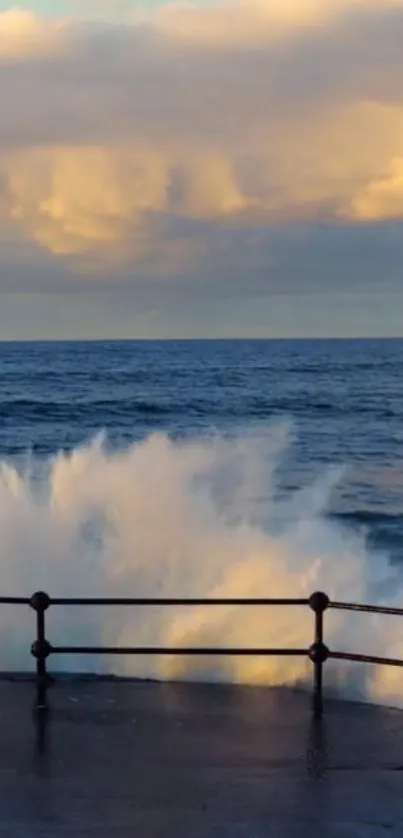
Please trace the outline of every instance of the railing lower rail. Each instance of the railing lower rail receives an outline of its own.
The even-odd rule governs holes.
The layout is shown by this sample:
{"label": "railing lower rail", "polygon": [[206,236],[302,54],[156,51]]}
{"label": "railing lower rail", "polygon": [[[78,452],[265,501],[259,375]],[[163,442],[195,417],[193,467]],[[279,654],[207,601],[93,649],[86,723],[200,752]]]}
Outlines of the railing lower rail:
{"label": "railing lower rail", "polygon": [[[315,718],[321,718],[323,711],[323,665],[329,659],[403,667],[403,660],[392,658],[330,650],[324,641],[324,612],[331,609],[380,614],[403,616],[403,609],[355,603],[332,601],[324,592],[316,591],[308,598],[190,598],[159,598],[141,597],[137,598],[97,597],[50,597],[46,592],[38,591],[30,597],[0,597],[0,604],[28,605],[36,612],[36,638],[31,647],[31,652],[36,661],[36,709],[47,710],[47,689],[50,679],[47,667],[47,659],[52,655],[123,655],[232,656],[266,657],[279,656],[307,656],[313,665],[313,708]],[[308,648],[236,647],[129,646],[125,647],[53,645],[46,637],[46,613],[50,606],[97,606],[156,607],[225,606],[248,607],[297,606],[309,607],[314,615],[314,640]]]}

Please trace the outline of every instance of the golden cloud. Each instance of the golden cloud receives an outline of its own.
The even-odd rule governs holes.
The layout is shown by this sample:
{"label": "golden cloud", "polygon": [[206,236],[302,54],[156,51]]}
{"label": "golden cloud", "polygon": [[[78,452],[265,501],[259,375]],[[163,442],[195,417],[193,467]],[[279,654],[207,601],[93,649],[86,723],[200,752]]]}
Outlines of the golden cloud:
{"label": "golden cloud", "polygon": [[171,3],[163,7],[155,17],[155,25],[162,36],[178,41],[206,46],[232,47],[238,44],[248,44],[277,40],[280,37],[289,37],[303,27],[320,26],[332,19],[345,4],[345,0],[299,0],[228,0],[212,3],[200,7],[185,2]]}
{"label": "golden cloud", "polygon": [[352,217],[365,221],[396,219],[403,217],[403,156],[393,160],[390,165],[389,171],[385,177],[371,182],[355,197],[352,203]]}
{"label": "golden cloud", "polygon": [[[310,219],[344,219],[350,223],[403,217],[403,55],[396,45],[396,32],[403,29],[403,2],[397,0],[280,0],[230,0],[204,7],[173,3],[139,23],[118,27],[42,20],[32,13],[12,10],[0,15],[0,103],[10,95],[13,100],[0,131],[0,206],[4,223],[11,221],[40,247],[60,256],[86,254],[105,259],[105,252],[123,255],[127,261],[154,264],[153,253],[160,253],[159,266],[171,259],[171,266],[188,264],[188,252],[200,254],[204,226],[267,225]],[[199,246],[187,251],[182,233],[161,234],[160,218],[200,224]],[[378,49],[389,58],[381,65],[373,61]],[[363,26],[370,45],[362,51],[360,38]],[[19,75],[12,76],[16,57]]]}
{"label": "golden cloud", "polygon": [[6,60],[20,60],[36,56],[41,57],[59,53],[66,43],[70,27],[66,21],[44,21],[32,11],[19,8],[10,8],[0,14],[0,62]]}
{"label": "golden cloud", "polygon": [[101,246],[105,247],[121,241],[126,235],[128,221],[134,223],[144,211],[162,209],[167,187],[167,172],[161,157],[149,151],[87,147],[58,147],[30,150],[12,154],[3,161],[4,173],[7,179],[12,217],[25,225],[38,243],[59,254],[78,253]]}

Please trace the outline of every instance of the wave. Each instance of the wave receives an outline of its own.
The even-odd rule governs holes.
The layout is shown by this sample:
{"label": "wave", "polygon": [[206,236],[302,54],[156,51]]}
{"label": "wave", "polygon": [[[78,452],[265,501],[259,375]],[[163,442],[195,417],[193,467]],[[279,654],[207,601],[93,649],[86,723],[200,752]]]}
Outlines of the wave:
{"label": "wave", "polygon": [[394,525],[402,525],[403,521],[403,514],[394,512],[383,512],[378,510],[366,509],[357,509],[353,510],[332,513],[331,517],[337,520],[343,521],[348,523],[359,524],[366,526],[373,526],[389,524]]}
{"label": "wave", "polygon": [[54,401],[50,398],[42,399],[3,399],[0,403],[0,419],[21,419],[25,422],[45,423],[59,421],[93,421],[101,414],[107,422],[111,417],[120,418],[136,417],[156,419],[182,415],[190,417],[199,417],[209,420],[223,418],[229,419],[246,418],[281,417],[290,415],[307,417],[322,414],[331,417],[367,415],[374,419],[382,420],[395,418],[401,416],[401,410],[380,406],[357,404],[342,406],[337,400],[315,399],[308,392],[302,396],[283,398],[274,398],[262,395],[249,397],[243,393],[232,392],[224,402],[221,398],[197,398],[181,401],[167,399],[166,403],[159,399],[155,401],[129,398],[116,398],[91,400],[75,397],[73,392],[69,399]]}
{"label": "wave", "polygon": [[[275,475],[289,444],[288,429],[279,426],[259,435],[251,433],[189,441],[173,441],[163,434],[155,434],[116,453],[108,450],[106,439],[99,437],[81,448],[43,460],[31,458],[22,472],[6,461],[0,466],[1,594],[28,595],[41,587],[54,596],[139,596],[206,597],[307,596],[316,589],[323,589],[333,598],[398,605],[403,603],[403,579],[401,569],[391,565],[386,556],[370,552],[365,535],[327,517],[328,497],[340,477],[340,471],[328,470],[314,483],[279,499]],[[195,608],[168,609],[50,608],[48,620],[48,637],[53,643],[118,645],[263,645],[307,647],[312,641],[312,615],[308,609],[244,609],[235,607]],[[311,683],[309,663],[300,659],[183,659],[173,658],[64,659],[63,668],[132,676],[291,685]],[[332,648],[403,657],[403,624],[396,619],[330,612],[326,616],[326,641]],[[328,687],[340,694],[397,705],[403,700],[403,678],[399,672],[329,664],[325,667]],[[0,605],[0,667],[6,671],[33,668],[28,649],[33,638],[33,613]],[[55,657],[50,666],[57,670],[61,660]]]}
{"label": "wave", "polygon": [[14,399],[0,403],[0,418],[23,418],[25,422],[46,423],[61,420],[68,420],[72,421],[84,418],[93,419],[100,414],[118,416],[130,414],[143,414],[157,416],[166,416],[172,412],[172,407],[166,407],[156,402],[125,400],[119,401],[115,399],[109,399],[84,402],[77,401],[73,403],[63,400],[59,401],[43,400]]}

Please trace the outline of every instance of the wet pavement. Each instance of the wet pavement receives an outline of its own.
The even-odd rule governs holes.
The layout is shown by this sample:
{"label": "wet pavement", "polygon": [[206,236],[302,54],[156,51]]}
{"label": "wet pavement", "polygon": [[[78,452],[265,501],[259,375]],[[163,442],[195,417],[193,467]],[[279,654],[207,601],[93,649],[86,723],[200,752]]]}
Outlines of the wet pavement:
{"label": "wet pavement", "polygon": [[34,692],[32,683],[0,681],[0,838],[160,838],[353,838],[403,837],[403,712],[339,702],[327,702],[323,723],[312,723],[310,696],[289,691],[260,688],[164,684],[90,680],[58,683],[50,692],[52,709],[44,732],[35,725],[32,710]]}

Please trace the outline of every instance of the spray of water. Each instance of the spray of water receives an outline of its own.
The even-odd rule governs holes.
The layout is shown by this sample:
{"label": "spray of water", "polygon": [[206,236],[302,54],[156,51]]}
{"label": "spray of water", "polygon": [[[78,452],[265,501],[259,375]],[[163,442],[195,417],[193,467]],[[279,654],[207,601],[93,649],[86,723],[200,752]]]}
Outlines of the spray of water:
{"label": "spray of water", "polygon": [[[0,472],[0,535],[1,589],[3,594],[26,595],[41,587],[52,595],[221,597],[306,596],[319,587],[333,598],[399,604],[403,585],[384,557],[373,556],[366,550],[365,537],[332,524],[323,514],[332,488],[340,475],[332,471],[310,486],[284,498],[277,495],[275,473],[288,442],[287,429],[278,428],[258,437],[251,434],[179,443],[157,434],[123,451],[110,453],[102,437],[68,455],[61,454],[46,463],[33,461],[22,471],[3,463]],[[307,608],[199,608],[101,609],[50,609],[48,623],[49,639],[56,643],[118,645],[233,645],[306,647],[313,641],[312,615]],[[100,671],[144,677],[196,679],[267,684],[303,684],[310,680],[310,664],[301,658],[146,658],[78,659],[51,660],[53,668]],[[326,614],[326,639],[331,648],[394,655],[403,654],[403,627],[394,618],[348,615],[337,612]],[[327,684],[344,695],[370,699],[396,705],[401,701],[403,680],[399,670],[345,666],[326,665]],[[10,670],[33,669],[28,649],[33,636],[33,615],[8,606],[0,606],[0,668]]]}

